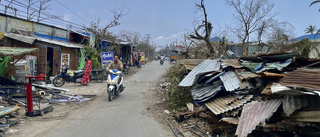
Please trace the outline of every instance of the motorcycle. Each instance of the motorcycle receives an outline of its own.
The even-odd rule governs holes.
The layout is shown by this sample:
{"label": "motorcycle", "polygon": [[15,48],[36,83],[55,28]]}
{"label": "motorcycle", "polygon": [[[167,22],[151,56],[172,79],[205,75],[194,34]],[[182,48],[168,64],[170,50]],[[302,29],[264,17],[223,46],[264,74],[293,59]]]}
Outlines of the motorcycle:
{"label": "motorcycle", "polygon": [[161,59],[160,62],[161,65],[163,65],[164,61],[164,59]]}
{"label": "motorcycle", "polygon": [[107,85],[108,83],[107,89],[108,97],[109,101],[112,101],[113,97],[118,96],[124,89],[123,83],[123,79],[121,71],[113,70],[109,70],[109,72],[107,80]]}
{"label": "motorcycle", "polygon": [[61,72],[60,74],[56,75],[54,79],[53,80],[53,85],[57,87],[60,87],[64,85],[66,81],[67,82],[80,83],[85,72],[86,71],[82,70],[74,71],[73,74],[75,75],[71,76],[70,76],[67,72],[69,68],[68,66],[65,66]]}

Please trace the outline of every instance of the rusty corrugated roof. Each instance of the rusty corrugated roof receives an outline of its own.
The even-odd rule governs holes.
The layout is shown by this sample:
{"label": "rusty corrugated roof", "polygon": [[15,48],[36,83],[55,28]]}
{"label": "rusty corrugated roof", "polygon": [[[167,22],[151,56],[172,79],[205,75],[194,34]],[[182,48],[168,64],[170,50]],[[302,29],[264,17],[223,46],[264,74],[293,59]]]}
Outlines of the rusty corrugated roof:
{"label": "rusty corrugated roof", "polygon": [[236,135],[238,135],[238,137],[245,137],[249,134],[254,130],[255,130],[256,126],[262,123],[262,125],[266,125],[265,120],[269,119],[282,103],[282,99],[272,99],[274,100],[260,101],[262,102],[255,101],[244,105],[241,115],[238,126],[237,125]]}
{"label": "rusty corrugated roof", "polygon": [[185,87],[192,86],[195,82],[197,80],[198,76],[211,72],[215,71],[219,71],[220,69],[220,61],[219,63],[217,59],[213,60],[206,60],[204,61],[193,69],[179,84],[179,86]]}
{"label": "rusty corrugated roof", "polygon": [[308,99],[306,96],[299,96],[289,95],[285,95],[283,101],[283,107],[284,113],[288,116],[289,116],[295,111],[303,107],[306,107],[308,104],[307,98]]}
{"label": "rusty corrugated roof", "polygon": [[221,61],[225,63],[229,66],[231,66],[235,68],[240,68],[244,67],[240,64],[239,60],[235,59],[221,59]]}
{"label": "rusty corrugated roof", "polygon": [[186,69],[191,70],[192,70],[206,59],[182,59],[184,60],[180,60],[180,63],[184,65],[186,68]]}
{"label": "rusty corrugated roof", "polygon": [[244,104],[251,100],[253,97],[253,95],[247,95],[240,99],[239,100],[237,96],[227,95],[225,96],[217,97],[213,99],[205,104],[215,115],[218,115],[224,113],[242,106]]}
{"label": "rusty corrugated roof", "polygon": [[284,86],[304,87],[313,89],[320,90],[320,69],[297,69],[290,73],[280,80],[279,84],[283,85]]}

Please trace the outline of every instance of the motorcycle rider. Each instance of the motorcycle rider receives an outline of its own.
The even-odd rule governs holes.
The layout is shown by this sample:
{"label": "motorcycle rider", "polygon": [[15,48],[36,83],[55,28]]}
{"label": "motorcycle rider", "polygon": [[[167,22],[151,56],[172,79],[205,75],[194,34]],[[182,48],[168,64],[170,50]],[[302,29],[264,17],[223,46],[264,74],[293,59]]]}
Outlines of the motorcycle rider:
{"label": "motorcycle rider", "polygon": [[165,60],[165,56],[162,54],[161,53],[160,60],[164,61]]}
{"label": "motorcycle rider", "polygon": [[[123,68],[123,64],[122,63],[119,59],[117,55],[114,56],[114,61],[109,64],[106,68],[106,70],[108,73],[111,68],[111,70],[115,69],[122,72]],[[120,76],[119,83],[121,81],[122,77],[120,74]]]}

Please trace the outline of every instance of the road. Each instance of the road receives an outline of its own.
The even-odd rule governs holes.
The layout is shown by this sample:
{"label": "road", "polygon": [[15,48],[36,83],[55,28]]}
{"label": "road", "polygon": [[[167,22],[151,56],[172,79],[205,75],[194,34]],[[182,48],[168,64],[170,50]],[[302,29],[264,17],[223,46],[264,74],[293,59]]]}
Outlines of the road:
{"label": "road", "polygon": [[[142,97],[166,71],[170,64],[167,61],[162,67],[159,63],[159,61],[154,61],[148,65],[144,65],[136,74],[124,80],[125,90],[116,98],[111,102],[109,102],[105,86],[101,85],[90,85],[92,90],[96,90],[97,95],[98,97],[93,101],[83,107],[76,109],[71,112],[62,120],[43,123],[42,128],[39,124],[34,124],[30,123],[30,127],[33,125],[38,126],[39,131],[34,131],[35,126],[33,130],[25,131],[21,130],[18,136],[58,137],[56,136],[63,137],[164,137],[172,135],[171,131],[166,130],[163,125],[161,125],[151,118],[141,113],[146,107],[143,103],[146,99]],[[14,134],[10,136],[15,136]]]}

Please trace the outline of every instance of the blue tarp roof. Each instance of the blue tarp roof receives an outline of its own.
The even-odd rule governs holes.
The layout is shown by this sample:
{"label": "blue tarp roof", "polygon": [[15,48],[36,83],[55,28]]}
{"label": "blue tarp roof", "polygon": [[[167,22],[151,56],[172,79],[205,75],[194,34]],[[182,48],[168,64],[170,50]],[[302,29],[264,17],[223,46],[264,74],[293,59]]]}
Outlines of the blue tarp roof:
{"label": "blue tarp roof", "polygon": [[218,41],[216,42],[223,41],[221,38],[218,37],[214,37],[210,39],[211,42]]}
{"label": "blue tarp roof", "polygon": [[308,38],[309,40],[320,39],[320,34],[317,35],[313,34],[307,34],[309,35],[304,35],[290,40],[288,40],[292,42],[293,41],[299,41],[305,38]]}

